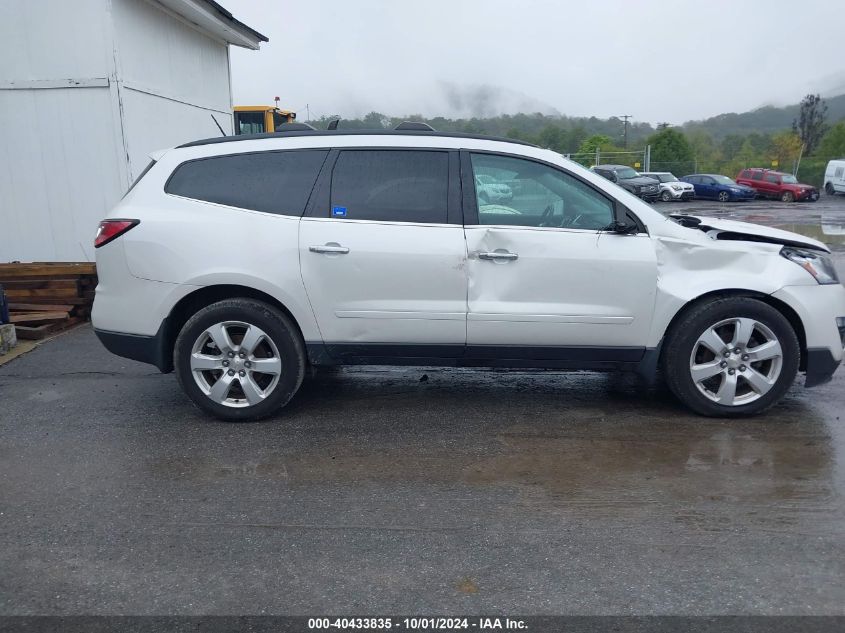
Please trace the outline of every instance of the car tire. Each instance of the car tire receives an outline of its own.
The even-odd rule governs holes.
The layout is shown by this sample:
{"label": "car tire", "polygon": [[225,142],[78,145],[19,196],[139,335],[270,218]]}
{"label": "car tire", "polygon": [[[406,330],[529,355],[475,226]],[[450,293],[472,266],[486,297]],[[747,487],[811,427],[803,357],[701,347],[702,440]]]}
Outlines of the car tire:
{"label": "car tire", "polygon": [[780,200],[785,203],[790,203],[794,202],[795,198],[793,193],[789,191],[784,191],[780,197]]}
{"label": "car tire", "polygon": [[668,191],[663,191],[661,195],[661,200],[664,202],[669,202],[673,200],[672,194]]}
{"label": "car tire", "polygon": [[182,328],[175,343],[174,356],[175,373],[183,390],[200,409],[222,420],[234,422],[257,420],[275,413],[290,401],[299,388],[305,375],[306,361],[305,347],[298,329],[290,319],[275,308],[261,301],[245,298],[221,300],[204,308],[191,317]]}
{"label": "car tire", "polygon": [[728,202],[730,199],[730,194],[726,191],[720,191],[717,196],[717,200],[720,202]]}
{"label": "car tire", "polygon": [[669,388],[678,399],[695,412],[708,417],[739,417],[759,414],[778,402],[793,383],[799,366],[800,348],[797,336],[789,321],[776,309],[760,300],[748,297],[726,297],[694,305],[682,315],[667,334],[664,344],[661,365]]}
{"label": "car tire", "polygon": [[836,192],[834,187],[832,183],[829,182],[825,184],[825,192],[826,194],[831,196],[835,195]]}

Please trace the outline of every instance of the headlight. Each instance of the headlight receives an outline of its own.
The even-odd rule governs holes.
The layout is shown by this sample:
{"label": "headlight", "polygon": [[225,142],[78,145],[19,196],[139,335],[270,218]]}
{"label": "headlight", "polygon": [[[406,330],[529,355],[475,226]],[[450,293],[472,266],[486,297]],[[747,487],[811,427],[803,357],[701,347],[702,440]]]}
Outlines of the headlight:
{"label": "headlight", "polygon": [[830,257],[817,251],[786,246],[781,249],[780,254],[791,261],[799,265],[814,277],[819,284],[833,284],[840,283],[837,274]]}

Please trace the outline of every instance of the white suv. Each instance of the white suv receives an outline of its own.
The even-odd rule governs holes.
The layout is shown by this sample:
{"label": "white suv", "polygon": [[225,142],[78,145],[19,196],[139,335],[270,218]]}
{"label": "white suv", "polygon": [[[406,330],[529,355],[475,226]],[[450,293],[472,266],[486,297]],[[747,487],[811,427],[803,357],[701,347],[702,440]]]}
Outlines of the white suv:
{"label": "white suv", "polygon": [[690,183],[681,181],[670,172],[644,172],[640,175],[658,180],[659,184],[660,199],[664,202],[676,201],[678,200],[687,201],[695,198],[695,193],[694,186]]}
{"label": "white suv", "polygon": [[[420,131],[361,132],[308,130],[199,141],[156,154],[150,167],[100,227],[96,240],[99,281],[92,317],[96,332],[109,351],[175,372],[187,395],[203,410],[229,421],[273,415],[295,395],[308,366],[355,364],[628,370],[652,380],[661,370],[673,393],[691,408],[704,415],[729,416],[757,413],[778,402],[801,369],[809,387],[829,380],[843,356],[845,296],[823,243],[796,234],[733,221],[681,216],[669,219],[612,183],[553,152],[510,140]],[[513,193],[507,200],[481,200],[478,179],[506,183]]]}

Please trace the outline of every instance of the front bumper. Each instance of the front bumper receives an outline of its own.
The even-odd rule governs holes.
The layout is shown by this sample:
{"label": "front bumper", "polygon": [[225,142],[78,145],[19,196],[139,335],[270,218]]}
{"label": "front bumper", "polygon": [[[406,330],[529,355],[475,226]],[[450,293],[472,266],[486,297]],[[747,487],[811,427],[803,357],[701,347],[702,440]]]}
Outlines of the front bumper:
{"label": "front bumper", "polygon": [[789,305],[799,317],[803,326],[806,342],[806,352],[802,369],[806,371],[805,387],[812,387],[828,382],[843,359],[843,332],[840,331],[837,319],[845,316],[845,288],[841,284],[815,285],[787,286],[772,294],[772,297]]}
{"label": "front bumper", "polygon": [[827,349],[808,349],[806,359],[806,371],[805,388],[811,388],[829,382],[841,361],[834,359],[832,353]]}
{"label": "front bumper", "polygon": [[673,200],[680,200],[684,201],[694,199],[695,195],[694,189],[688,189],[676,190],[669,187],[660,190],[661,195],[667,191],[671,194]]}
{"label": "front bumper", "polygon": [[814,189],[812,190],[806,191],[800,194],[796,198],[796,200],[801,201],[810,201],[814,202],[818,200],[820,196],[819,192]]}

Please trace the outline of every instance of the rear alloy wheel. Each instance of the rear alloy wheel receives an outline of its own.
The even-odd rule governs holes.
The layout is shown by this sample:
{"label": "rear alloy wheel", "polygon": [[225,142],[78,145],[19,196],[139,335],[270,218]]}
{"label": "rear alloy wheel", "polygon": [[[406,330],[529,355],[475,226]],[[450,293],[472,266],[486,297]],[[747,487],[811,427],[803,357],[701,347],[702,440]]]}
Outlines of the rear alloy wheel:
{"label": "rear alloy wheel", "polygon": [[788,320],[773,307],[756,299],[741,297],[728,297],[698,306],[686,314],[667,337],[664,361],[668,385],[678,398],[695,411],[704,415],[725,417],[756,414],[778,402],[794,380],[798,368],[800,350],[797,338]]}
{"label": "rear alloy wheel", "polygon": [[794,194],[790,191],[784,191],[780,198],[782,202],[786,203],[790,203],[794,202],[795,196],[794,198]]}
{"label": "rear alloy wheel", "polygon": [[832,196],[836,194],[834,187],[832,183],[829,182],[825,184],[825,191],[827,195],[831,195]]}
{"label": "rear alloy wheel", "polygon": [[665,190],[664,190],[661,195],[661,200],[664,202],[669,202],[673,199],[672,195],[669,191]]}
{"label": "rear alloy wheel", "polygon": [[717,197],[719,202],[727,202],[730,200],[730,196],[729,192],[725,191],[720,191]]}
{"label": "rear alloy wheel", "polygon": [[224,420],[235,421],[253,420],[272,414],[288,402],[301,384],[305,366],[304,348],[298,331],[288,318],[267,304],[249,299],[230,299],[213,304],[199,312],[187,322],[180,333],[175,346],[175,367],[180,384],[190,398],[202,409]]}

